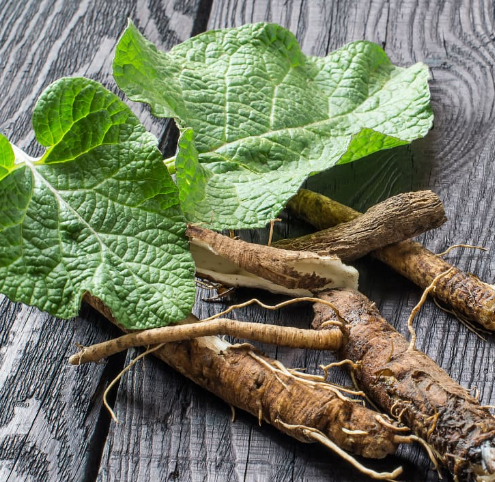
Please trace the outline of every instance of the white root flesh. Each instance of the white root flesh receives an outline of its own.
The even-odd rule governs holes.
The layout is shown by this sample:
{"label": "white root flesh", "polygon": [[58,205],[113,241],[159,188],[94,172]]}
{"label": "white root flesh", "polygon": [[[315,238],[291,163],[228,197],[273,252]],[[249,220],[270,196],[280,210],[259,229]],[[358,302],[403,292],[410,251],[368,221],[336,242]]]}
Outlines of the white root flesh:
{"label": "white root flesh", "polygon": [[[336,256],[322,256],[307,252],[296,252],[248,243],[195,227],[190,227],[188,233],[190,240],[190,247],[196,266],[196,273],[198,277],[212,280],[227,287],[241,287],[263,289],[271,292],[295,297],[310,296],[315,292],[314,287],[318,285],[318,290],[337,288],[358,289],[358,273],[356,269],[346,265]],[[245,257],[239,256],[240,251]],[[249,256],[245,253],[249,249]]]}

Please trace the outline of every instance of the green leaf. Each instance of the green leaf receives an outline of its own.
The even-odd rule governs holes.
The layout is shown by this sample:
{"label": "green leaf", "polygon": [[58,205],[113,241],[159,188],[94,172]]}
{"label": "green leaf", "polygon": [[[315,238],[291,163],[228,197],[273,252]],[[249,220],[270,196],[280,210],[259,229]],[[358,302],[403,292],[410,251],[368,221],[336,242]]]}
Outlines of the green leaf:
{"label": "green leaf", "polygon": [[[420,63],[406,69],[393,66],[382,49],[376,45],[365,41],[351,43],[323,58],[307,56],[302,53],[294,36],[284,28],[271,24],[246,25],[239,28],[207,32],[182,43],[167,53],[160,52],[130,23],[118,45],[114,65],[114,76],[120,88],[133,100],[150,104],[153,114],[164,117],[174,117],[181,130],[193,129],[178,147],[177,181],[182,191],[181,199],[192,195],[195,200],[182,203],[189,221],[202,222],[214,228],[260,227],[276,216],[307,177],[337,164],[349,162],[379,150],[405,144],[425,135],[432,125],[432,112],[429,105],[428,68]],[[197,182],[182,182],[197,170],[202,178]]]}
{"label": "green leaf", "polygon": [[0,134],[0,181],[7,176],[14,167],[15,160],[15,156],[11,145],[6,137]]}
{"label": "green leaf", "polygon": [[[57,317],[68,318],[77,314],[84,293],[88,292],[100,299],[108,306],[119,323],[127,329],[141,329],[163,325],[183,319],[190,313],[194,300],[194,266],[185,235],[186,226],[180,209],[177,189],[165,167],[154,137],[147,132],[127,106],[98,83],[82,78],[64,78],[51,85],[38,100],[33,117],[33,125],[37,138],[47,149],[43,157],[37,160],[12,147],[4,137],[0,138],[0,168],[8,171],[0,182],[0,291],[14,300],[37,306]],[[14,152],[17,158],[14,169]]]}
{"label": "green leaf", "polygon": [[210,173],[198,163],[198,154],[193,141],[194,134],[192,129],[185,129],[179,139],[178,144],[178,151],[175,163],[178,175],[176,177],[177,184],[179,191],[180,200],[183,211],[189,213],[194,212],[195,208],[208,194],[206,188],[209,177],[211,177]]}

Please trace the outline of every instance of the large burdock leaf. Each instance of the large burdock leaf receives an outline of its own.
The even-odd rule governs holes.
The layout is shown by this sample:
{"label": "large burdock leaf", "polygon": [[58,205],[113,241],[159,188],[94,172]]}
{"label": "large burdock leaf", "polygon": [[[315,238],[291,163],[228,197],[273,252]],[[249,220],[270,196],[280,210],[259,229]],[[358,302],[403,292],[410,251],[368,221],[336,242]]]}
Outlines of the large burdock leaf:
{"label": "large burdock leaf", "polygon": [[119,86],[132,100],[149,103],[155,116],[174,117],[182,133],[177,156],[177,179],[186,216],[190,221],[201,222],[214,228],[260,227],[275,217],[308,176],[342,163],[350,162],[379,150],[405,144],[425,135],[433,123],[429,105],[428,68],[420,63],[406,69],[393,66],[382,49],[373,43],[362,41],[351,43],[323,58],[307,56],[302,53],[294,36],[284,28],[271,24],[246,25],[240,28],[206,32],[179,45],[167,53],[159,52],[131,23],[119,42],[114,63],[114,76]]}
{"label": "large burdock leaf", "polygon": [[38,100],[33,117],[33,125],[38,141],[48,149],[40,159],[31,158],[10,144],[4,136],[0,137],[0,291],[12,299],[36,306],[58,317],[67,318],[77,314],[83,294],[88,292],[100,299],[108,306],[120,324],[127,329],[140,329],[164,325],[181,319],[189,315],[194,299],[194,266],[185,236],[185,222],[180,209],[177,189],[165,167],[154,137],[146,131],[126,105],[96,82],[81,78],[64,78],[51,85]]}

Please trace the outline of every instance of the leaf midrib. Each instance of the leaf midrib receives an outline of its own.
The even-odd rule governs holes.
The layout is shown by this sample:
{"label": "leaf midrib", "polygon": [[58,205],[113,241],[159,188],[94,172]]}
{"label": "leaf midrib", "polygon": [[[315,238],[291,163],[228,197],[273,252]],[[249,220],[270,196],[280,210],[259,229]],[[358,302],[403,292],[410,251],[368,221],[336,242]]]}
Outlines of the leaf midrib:
{"label": "leaf midrib", "polygon": [[40,180],[52,193],[60,206],[64,206],[73,213],[82,224],[87,227],[97,240],[101,248],[99,252],[100,258],[98,266],[104,265],[104,254],[110,258],[114,257],[115,258],[126,267],[133,277],[140,282],[148,286],[166,302],[166,298],[162,295],[161,291],[157,290],[153,285],[144,280],[131,269],[127,262],[116,255],[104,242],[100,237],[98,233],[59,193],[36,169],[33,163],[26,159],[25,162],[33,174],[33,176]]}
{"label": "leaf midrib", "polygon": [[[206,154],[219,153],[229,148],[245,141],[253,139],[266,138],[274,134],[276,135],[283,132],[289,132],[312,127],[317,127],[327,122],[343,118],[352,114],[366,101],[368,101],[379,92],[384,90],[390,82],[395,81],[403,74],[413,67],[418,66],[419,62],[408,68],[404,68],[396,67],[396,69],[401,69],[397,74],[389,77],[386,82],[383,83],[379,90],[370,96],[366,97],[364,101],[357,105],[347,112],[334,116],[330,116],[330,112],[328,112],[328,118],[313,122],[301,126],[285,127],[250,136],[244,137],[213,147],[209,151],[197,152],[200,154]],[[354,134],[363,128],[361,125],[360,128]],[[272,102],[274,102],[275,98],[272,98]],[[373,71],[378,69],[378,65],[374,70]],[[348,135],[354,135],[352,134],[345,134]]]}

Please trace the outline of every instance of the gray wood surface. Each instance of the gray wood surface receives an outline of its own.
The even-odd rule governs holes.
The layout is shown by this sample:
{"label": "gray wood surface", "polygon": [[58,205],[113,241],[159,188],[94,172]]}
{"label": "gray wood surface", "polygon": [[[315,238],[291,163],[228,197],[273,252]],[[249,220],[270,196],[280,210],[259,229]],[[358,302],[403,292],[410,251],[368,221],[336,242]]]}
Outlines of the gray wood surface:
{"label": "gray wood surface", "polygon": [[[421,188],[431,188],[443,199],[449,220],[443,227],[421,238],[430,249],[439,251],[454,243],[471,243],[493,248],[493,156],[495,43],[493,2],[460,0],[455,2],[343,0],[322,1],[146,0],[97,1],[27,0],[20,2],[0,1],[0,130],[32,155],[39,153],[29,122],[35,99],[50,82],[63,75],[85,75],[116,91],[111,75],[112,50],[129,16],[163,50],[205,29],[228,27],[264,20],[280,23],[295,32],[305,53],[321,56],[351,40],[366,39],[381,44],[394,62],[402,66],[421,60],[430,67],[435,127],[426,139],[314,177],[307,185],[361,210],[397,192]],[[321,447],[301,444],[240,412],[231,424],[229,407],[151,357],[134,367],[122,380],[114,397],[119,424],[111,424],[101,405],[101,391],[122,365],[136,355],[135,351],[102,365],[72,368],[65,362],[75,342],[87,344],[116,335],[106,321],[86,307],[76,321],[60,321],[2,298],[0,306],[0,480],[225,481],[354,481],[369,480]],[[495,338],[483,341],[429,302],[416,319],[419,345],[466,388],[479,388],[482,402],[494,404]],[[383,314],[404,334],[408,314],[420,296],[419,290],[374,260],[358,262],[361,273],[361,290],[377,302]],[[406,470],[403,481],[438,481],[438,477],[419,448],[407,447],[383,462],[365,462],[375,470],[403,465]],[[279,313],[247,308],[234,316],[255,321],[310,326],[311,308],[298,305]],[[455,251],[449,258],[461,267],[493,283],[495,265],[490,255],[476,251]],[[317,371],[318,364],[330,361],[328,354],[260,346],[267,353],[290,365]],[[135,104],[131,107],[160,140],[163,151],[174,152],[174,129],[165,121],[153,119],[145,108]],[[277,237],[293,236],[307,228],[285,214],[276,229]],[[225,308],[225,303],[207,304],[200,300],[210,293],[199,292],[196,314],[204,317]],[[256,296],[275,303],[276,297],[240,290],[233,299],[238,302]],[[266,232],[243,233],[243,237],[265,243]],[[346,379],[336,371],[335,380]]]}
{"label": "gray wood surface", "polygon": [[[90,343],[116,336],[118,332],[86,307],[78,319],[71,321],[56,320],[31,308],[15,305],[2,298],[0,311],[0,481],[56,481],[95,480],[109,425],[109,415],[102,408],[101,397],[104,389],[122,367],[124,358],[120,357],[105,364],[75,369],[67,364],[68,356],[74,352],[75,343]],[[117,91],[111,75],[111,64],[117,39],[125,27],[128,18],[132,18],[160,48],[167,48],[189,37],[197,27],[199,2],[142,2],[131,0],[106,2],[98,0],[66,1],[58,0],[15,2],[7,0],[0,3],[0,83],[2,90],[0,97],[0,130],[21,148],[34,155],[40,153],[31,126],[31,113],[37,98],[50,83],[62,76],[83,75],[99,81],[112,90]],[[151,118],[144,107],[134,104],[133,108],[150,130],[160,137],[166,132],[167,121]]]}

